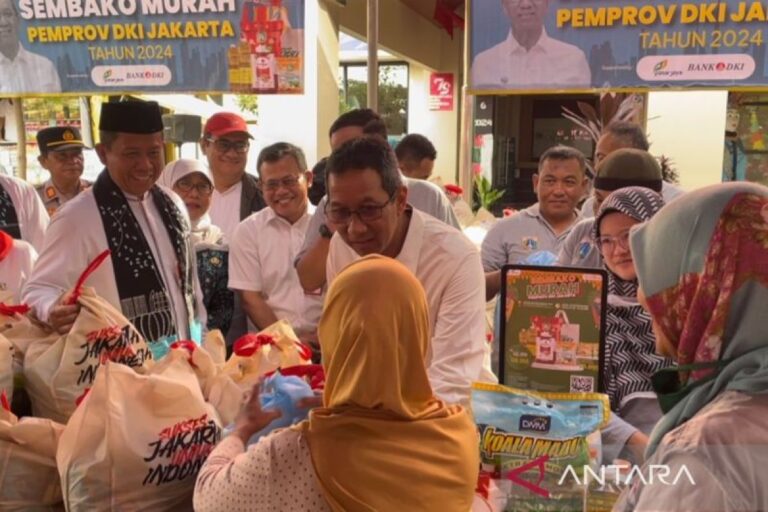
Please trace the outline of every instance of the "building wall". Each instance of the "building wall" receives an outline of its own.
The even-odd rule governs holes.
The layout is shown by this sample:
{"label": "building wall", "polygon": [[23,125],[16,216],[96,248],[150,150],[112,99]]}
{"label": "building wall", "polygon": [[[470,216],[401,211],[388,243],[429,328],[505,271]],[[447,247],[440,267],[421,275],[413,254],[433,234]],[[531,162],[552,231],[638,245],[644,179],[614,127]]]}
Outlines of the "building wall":
{"label": "building wall", "polygon": [[711,91],[652,92],[648,94],[647,130],[651,144],[651,152],[656,155],[664,155],[671,158],[678,171],[681,186],[687,190],[722,182],[723,143],[728,94],[725,90]]}
{"label": "building wall", "polygon": [[408,131],[412,133],[419,133],[430,139],[437,151],[437,158],[432,178],[439,178],[443,184],[457,183],[458,143],[459,136],[458,107],[461,97],[457,94],[454,100],[454,110],[442,112],[429,110],[429,82],[431,70],[417,65],[411,65],[410,70],[409,82]]}

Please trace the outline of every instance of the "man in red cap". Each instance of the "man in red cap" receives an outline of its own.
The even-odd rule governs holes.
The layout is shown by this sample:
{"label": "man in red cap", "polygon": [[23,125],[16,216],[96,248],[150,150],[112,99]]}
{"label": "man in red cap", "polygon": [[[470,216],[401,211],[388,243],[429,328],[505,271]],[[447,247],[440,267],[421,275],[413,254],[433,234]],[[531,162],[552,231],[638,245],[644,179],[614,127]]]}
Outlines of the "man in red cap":
{"label": "man in red cap", "polygon": [[[222,111],[210,117],[205,125],[200,145],[207,158],[209,168],[213,177],[214,185],[209,213],[213,225],[217,226],[222,230],[224,243],[229,244],[239,223],[253,213],[261,210],[267,206],[259,190],[257,178],[245,172],[251,138],[245,120],[237,114]],[[247,322],[240,296],[236,294],[231,325],[227,335],[227,342],[230,346],[235,340],[247,332]]]}
{"label": "man in red cap", "polygon": [[251,138],[245,120],[237,114],[226,112],[214,114],[206,123],[200,145],[207,159],[214,181],[214,189],[210,213],[212,223],[223,230],[225,241],[229,241],[237,225],[252,213],[264,209],[265,203],[259,191],[257,179],[253,176],[246,173],[247,158]]}

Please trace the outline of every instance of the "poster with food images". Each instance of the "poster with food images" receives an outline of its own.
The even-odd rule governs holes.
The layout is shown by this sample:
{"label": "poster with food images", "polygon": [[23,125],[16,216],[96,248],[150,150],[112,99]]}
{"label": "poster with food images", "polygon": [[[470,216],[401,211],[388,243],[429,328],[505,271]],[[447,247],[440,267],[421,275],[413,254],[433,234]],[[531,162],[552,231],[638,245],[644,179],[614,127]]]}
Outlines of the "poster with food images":
{"label": "poster with food images", "polygon": [[604,306],[607,294],[607,276],[603,270],[509,265],[502,269],[502,313],[499,367],[499,377],[506,386],[543,392],[596,392],[602,390],[601,365],[604,330]]}

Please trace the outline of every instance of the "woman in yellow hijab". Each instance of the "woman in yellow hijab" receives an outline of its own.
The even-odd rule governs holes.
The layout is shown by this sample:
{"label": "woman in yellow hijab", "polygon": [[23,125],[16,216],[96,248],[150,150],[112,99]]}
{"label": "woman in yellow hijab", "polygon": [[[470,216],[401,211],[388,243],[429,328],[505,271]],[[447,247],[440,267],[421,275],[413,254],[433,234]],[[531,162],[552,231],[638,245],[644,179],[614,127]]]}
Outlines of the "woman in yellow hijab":
{"label": "woman in yellow hijab", "polygon": [[309,420],[291,429],[280,431],[264,438],[244,452],[244,444],[251,435],[268,424],[276,413],[259,409],[258,398],[250,401],[237,421],[235,432],[216,448],[199,474],[195,494],[195,511],[258,511],[297,510],[320,511],[416,511],[467,512],[471,507],[479,463],[476,429],[468,412],[460,406],[447,406],[434,397],[426,373],[424,361],[430,339],[427,301],[421,284],[404,266],[389,257],[369,256],[350,265],[335,279],[327,295],[319,335],[327,378],[322,407],[312,411]]}

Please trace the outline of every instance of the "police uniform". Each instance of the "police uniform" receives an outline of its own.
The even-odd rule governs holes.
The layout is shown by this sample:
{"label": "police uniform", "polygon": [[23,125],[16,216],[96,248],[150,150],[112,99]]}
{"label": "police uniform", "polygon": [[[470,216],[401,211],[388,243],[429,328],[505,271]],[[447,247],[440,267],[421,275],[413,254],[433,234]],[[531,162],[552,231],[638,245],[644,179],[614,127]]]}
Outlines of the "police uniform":
{"label": "police uniform", "polygon": [[[40,130],[37,134],[37,141],[41,154],[46,154],[50,152],[63,151],[73,149],[85,149],[80,132],[76,127],[51,127]],[[64,196],[55,186],[51,178],[35,188],[50,217],[61,206],[92,185],[89,181],[81,179],[77,190],[71,197]]]}
{"label": "police uniform", "polygon": [[[51,217],[58,208],[74,197],[67,197],[60,193],[50,178],[43,183],[35,187],[35,188],[43,203],[50,217]],[[91,186],[91,182],[81,179],[79,185],[76,195],[87,189]]]}

